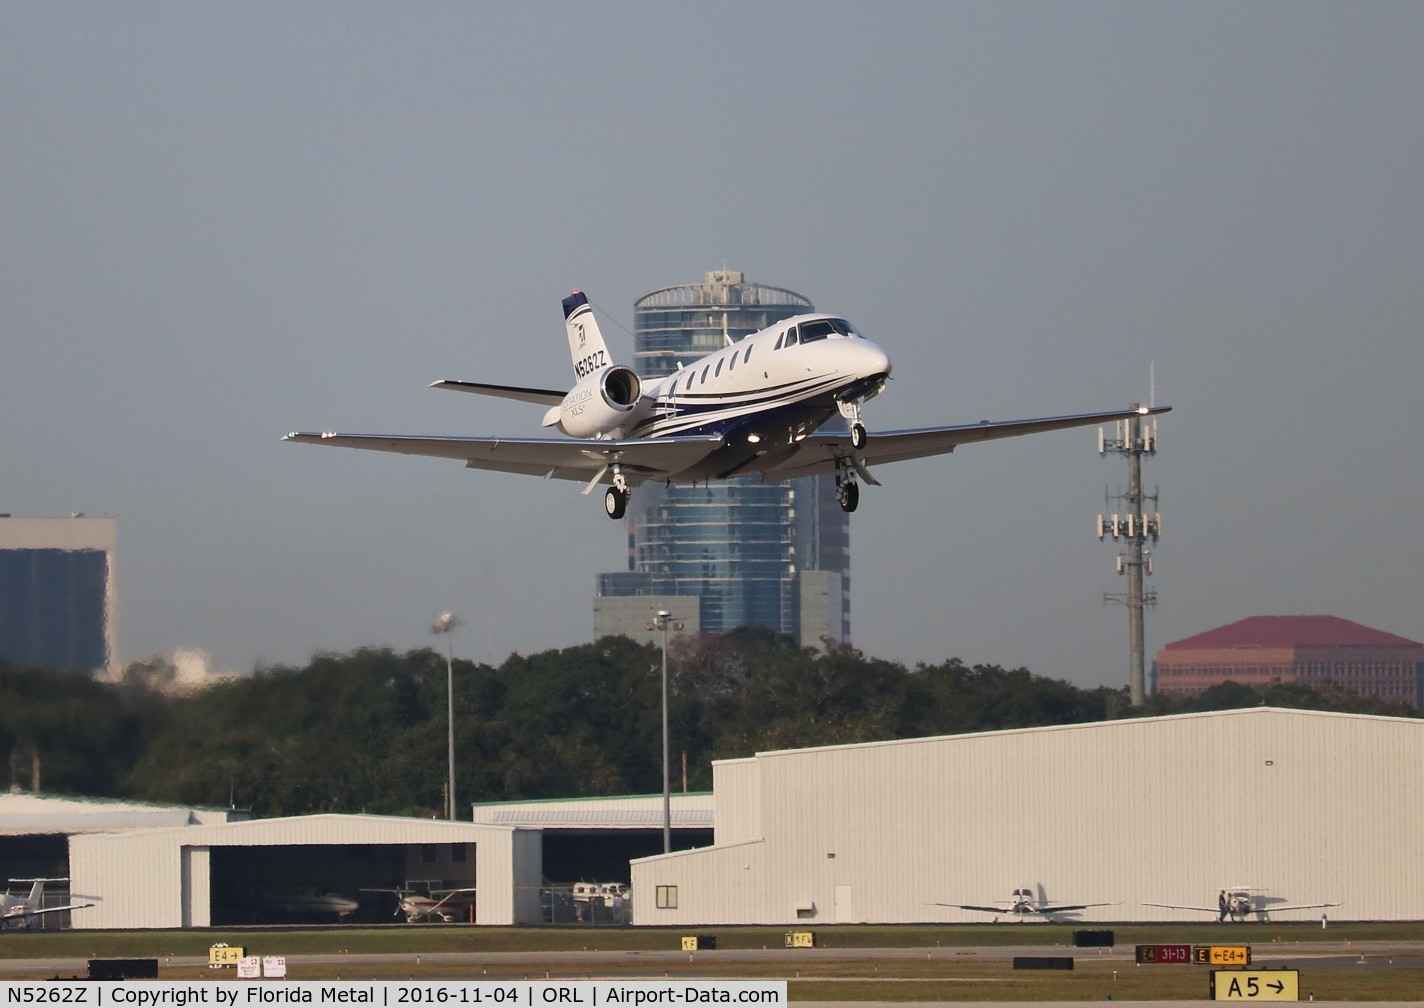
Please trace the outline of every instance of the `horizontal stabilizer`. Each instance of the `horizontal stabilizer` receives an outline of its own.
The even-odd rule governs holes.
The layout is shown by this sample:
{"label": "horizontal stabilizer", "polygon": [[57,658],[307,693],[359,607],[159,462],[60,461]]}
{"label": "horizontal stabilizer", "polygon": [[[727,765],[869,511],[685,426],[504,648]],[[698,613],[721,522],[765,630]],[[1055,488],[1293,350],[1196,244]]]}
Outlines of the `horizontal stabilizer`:
{"label": "horizontal stabilizer", "polygon": [[430,387],[461,391],[534,403],[542,405],[559,405],[567,395],[566,391],[538,389],[503,385],[466,382],[454,380],[441,380],[432,383]]}

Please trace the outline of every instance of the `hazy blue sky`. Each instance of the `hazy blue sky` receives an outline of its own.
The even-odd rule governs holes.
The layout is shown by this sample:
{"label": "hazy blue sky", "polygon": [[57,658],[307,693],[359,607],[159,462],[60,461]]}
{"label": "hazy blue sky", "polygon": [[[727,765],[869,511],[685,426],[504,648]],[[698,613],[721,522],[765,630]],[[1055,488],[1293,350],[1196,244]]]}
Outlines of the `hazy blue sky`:
{"label": "hazy blue sky", "polygon": [[[117,517],[120,660],[192,647],[237,671],[365,645],[422,646],[441,608],[463,615],[456,653],[482,661],[590,640],[595,573],[625,565],[624,532],[575,484],[463,470],[459,463],[280,444],[286,430],[523,435],[537,433],[541,408],[426,389],[435,378],[556,385],[569,374],[559,299],[585,288],[624,352],[636,296],[726,265],[848,317],[893,354],[896,380],[866,411],[871,430],[1110,408],[1146,399],[1154,364],[1162,452],[1145,466],[1164,515],[1147,649],[1253,614],[1330,614],[1424,640],[1424,449],[1424,267],[1424,5],[1415,2],[733,3],[11,3],[0,5],[0,512]],[[1127,682],[1127,615],[1101,597],[1125,589],[1092,525],[1127,464],[1098,457],[1093,428],[963,449],[952,456],[882,467],[852,520],[854,642],[870,654],[899,660],[992,662],[1089,684]]]}

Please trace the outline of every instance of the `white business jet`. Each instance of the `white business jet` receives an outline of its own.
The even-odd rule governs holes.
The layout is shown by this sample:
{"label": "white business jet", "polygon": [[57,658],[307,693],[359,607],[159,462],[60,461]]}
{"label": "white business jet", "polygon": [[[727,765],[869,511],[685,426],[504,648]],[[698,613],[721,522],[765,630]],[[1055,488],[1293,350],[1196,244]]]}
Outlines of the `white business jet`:
{"label": "white business jet", "polygon": [[[431,386],[545,405],[543,426],[557,428],[565,438],[434,437],[292,432],[283,440],[456,459],[468,467],[586,482],[584,493],[606,484],[605,507],[610,518],[623,518],[632,488],[648,481],[687,485],[750,475],[769,482],[834,471],[840,507],[854,512],[860,499],[857,479],[879,486],[869,467],[879,464],[952,452],[958,445],[1165,412],[1169,407],[1138,407],[1094,413],[871,433],[862,422],[861,405],[883,391],[892,369],[887,352],[834,315],[806,314],[786,319],[679,367],[670,375],[643,380],[628,366],[613,363],[587,297],[576,290],[562,302],[576,385],[569,391],[441,380]],[[817,432],[836,413],[848,420],[849,432]]]}
{"label": "white business jet", "polygon": [[48,882],[67,882],[67,879],[18,879],[11,882],[26,882],[33,883],[28,898],[12,895],[7,892],[0,895],[0,930],[30,928],[41,915],[92,907],[94,903],[84,903],[50,907],[43,907],[44,886]]}

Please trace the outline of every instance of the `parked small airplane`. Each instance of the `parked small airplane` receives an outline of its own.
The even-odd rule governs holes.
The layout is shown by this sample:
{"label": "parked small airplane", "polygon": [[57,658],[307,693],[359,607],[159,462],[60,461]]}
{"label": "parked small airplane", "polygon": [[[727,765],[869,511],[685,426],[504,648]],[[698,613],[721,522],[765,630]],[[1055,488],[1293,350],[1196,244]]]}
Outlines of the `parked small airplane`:
{"label": "parked small airplane", "polygon": [[390,889],[367,889],[362,891],[375,892],[388,892],[395,896],[397,903],[396,914],[404,914],[408,923],[431,922],[437,921],[447,923],[471,921],[476,903],[476,888],[429,889],[423,892],[410,886]]}
{"label": "parked small airplane", "polygon": [[1116,904],[1108,902],[1081,904],[1049,905],[1041,893],[1037,897],[1029,886],[1013,889],[1011,899],[998,901],[994,906],[958,904],[934,902],[929,905],[950,907],[999,915],[1013,915],[1021,921],[1037,915],[1046,919],[1055,915],[1091,908]]}
{"label": "parked small airplane", "polygon": [[254,914],[273,914],[300,920],[308,920],[333,916],[339,921],[343,921],[359,908],[359,901],[340,893],[314,886],[280,884],[276,885],[253,885],[238,893],[232,901],[237,907]]}
{"label": "parked small airplane", "polygon": [[1271,912],[1329,908],[1341,905],[1340,901],[1312,904],[1281,906],[1269,905],[1270,899],[1263,895],[1253,896],[1252,893],[1262,893],[1266,891],[1259,887],[1230,886],[1220,890],[1216,907],[1143,902],[1147,906],[1198,911],[1205,913],[1216,913],[1219,921],[1244,922],[1254,914],[1258,921],[1266,921]]}
{"label": "parked small airplane", "polygon": [[32,887],[28,897],[13,896],[8,892],[0,895],[0,930],[29,928],[42,915],[95,906],[92,902],[50,907],[43,907],[44,884],[51,882],[67,882],[69,879],[14,879],[10,882],[31,883]]}
{"label": "parked small airplane", "polygon": [[[434,382],[435,387],[523,401],[547,407],[542,426],[556,428],[568,438],[431,437],[292,432],[283,440],[455,459],[468,467],[586,482],[583,494],[605,484],[605,509],[610,518],[623,518],[632,488],[648,481],[685,485],[750,475],[773,481],[834,472],[840,506],[849,513],[859,505],[859,480],[878,486],[871,465],[950,453],[959,445],[1166,412],[1170,407],[1138,407],[1093,413],[869,433],[862,421],[862,404],[883,391],[893,369],[888,354],[842,318],[823,314],[803,314],[776,323],[657,378],[641,379],[629,366],[614,364],[587,297],[577,290],[562,301],[576,385],[569,391],[446,380]],[[850,423],[849,432],[819,431],[837,413]]]}

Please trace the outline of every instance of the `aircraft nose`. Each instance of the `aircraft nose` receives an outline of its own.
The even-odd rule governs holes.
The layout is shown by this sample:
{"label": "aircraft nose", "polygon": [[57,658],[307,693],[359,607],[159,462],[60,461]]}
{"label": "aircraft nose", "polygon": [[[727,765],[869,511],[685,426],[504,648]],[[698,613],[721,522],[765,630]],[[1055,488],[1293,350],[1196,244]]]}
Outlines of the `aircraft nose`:
{"label": "aircraft nose", "polygon": [[869,341],[864,341],[859,348],[859,354],[858,369],[863,376],[870,377],[882,374],[888,376],[892,370],[892,365],[888,353],[881,347]]}

